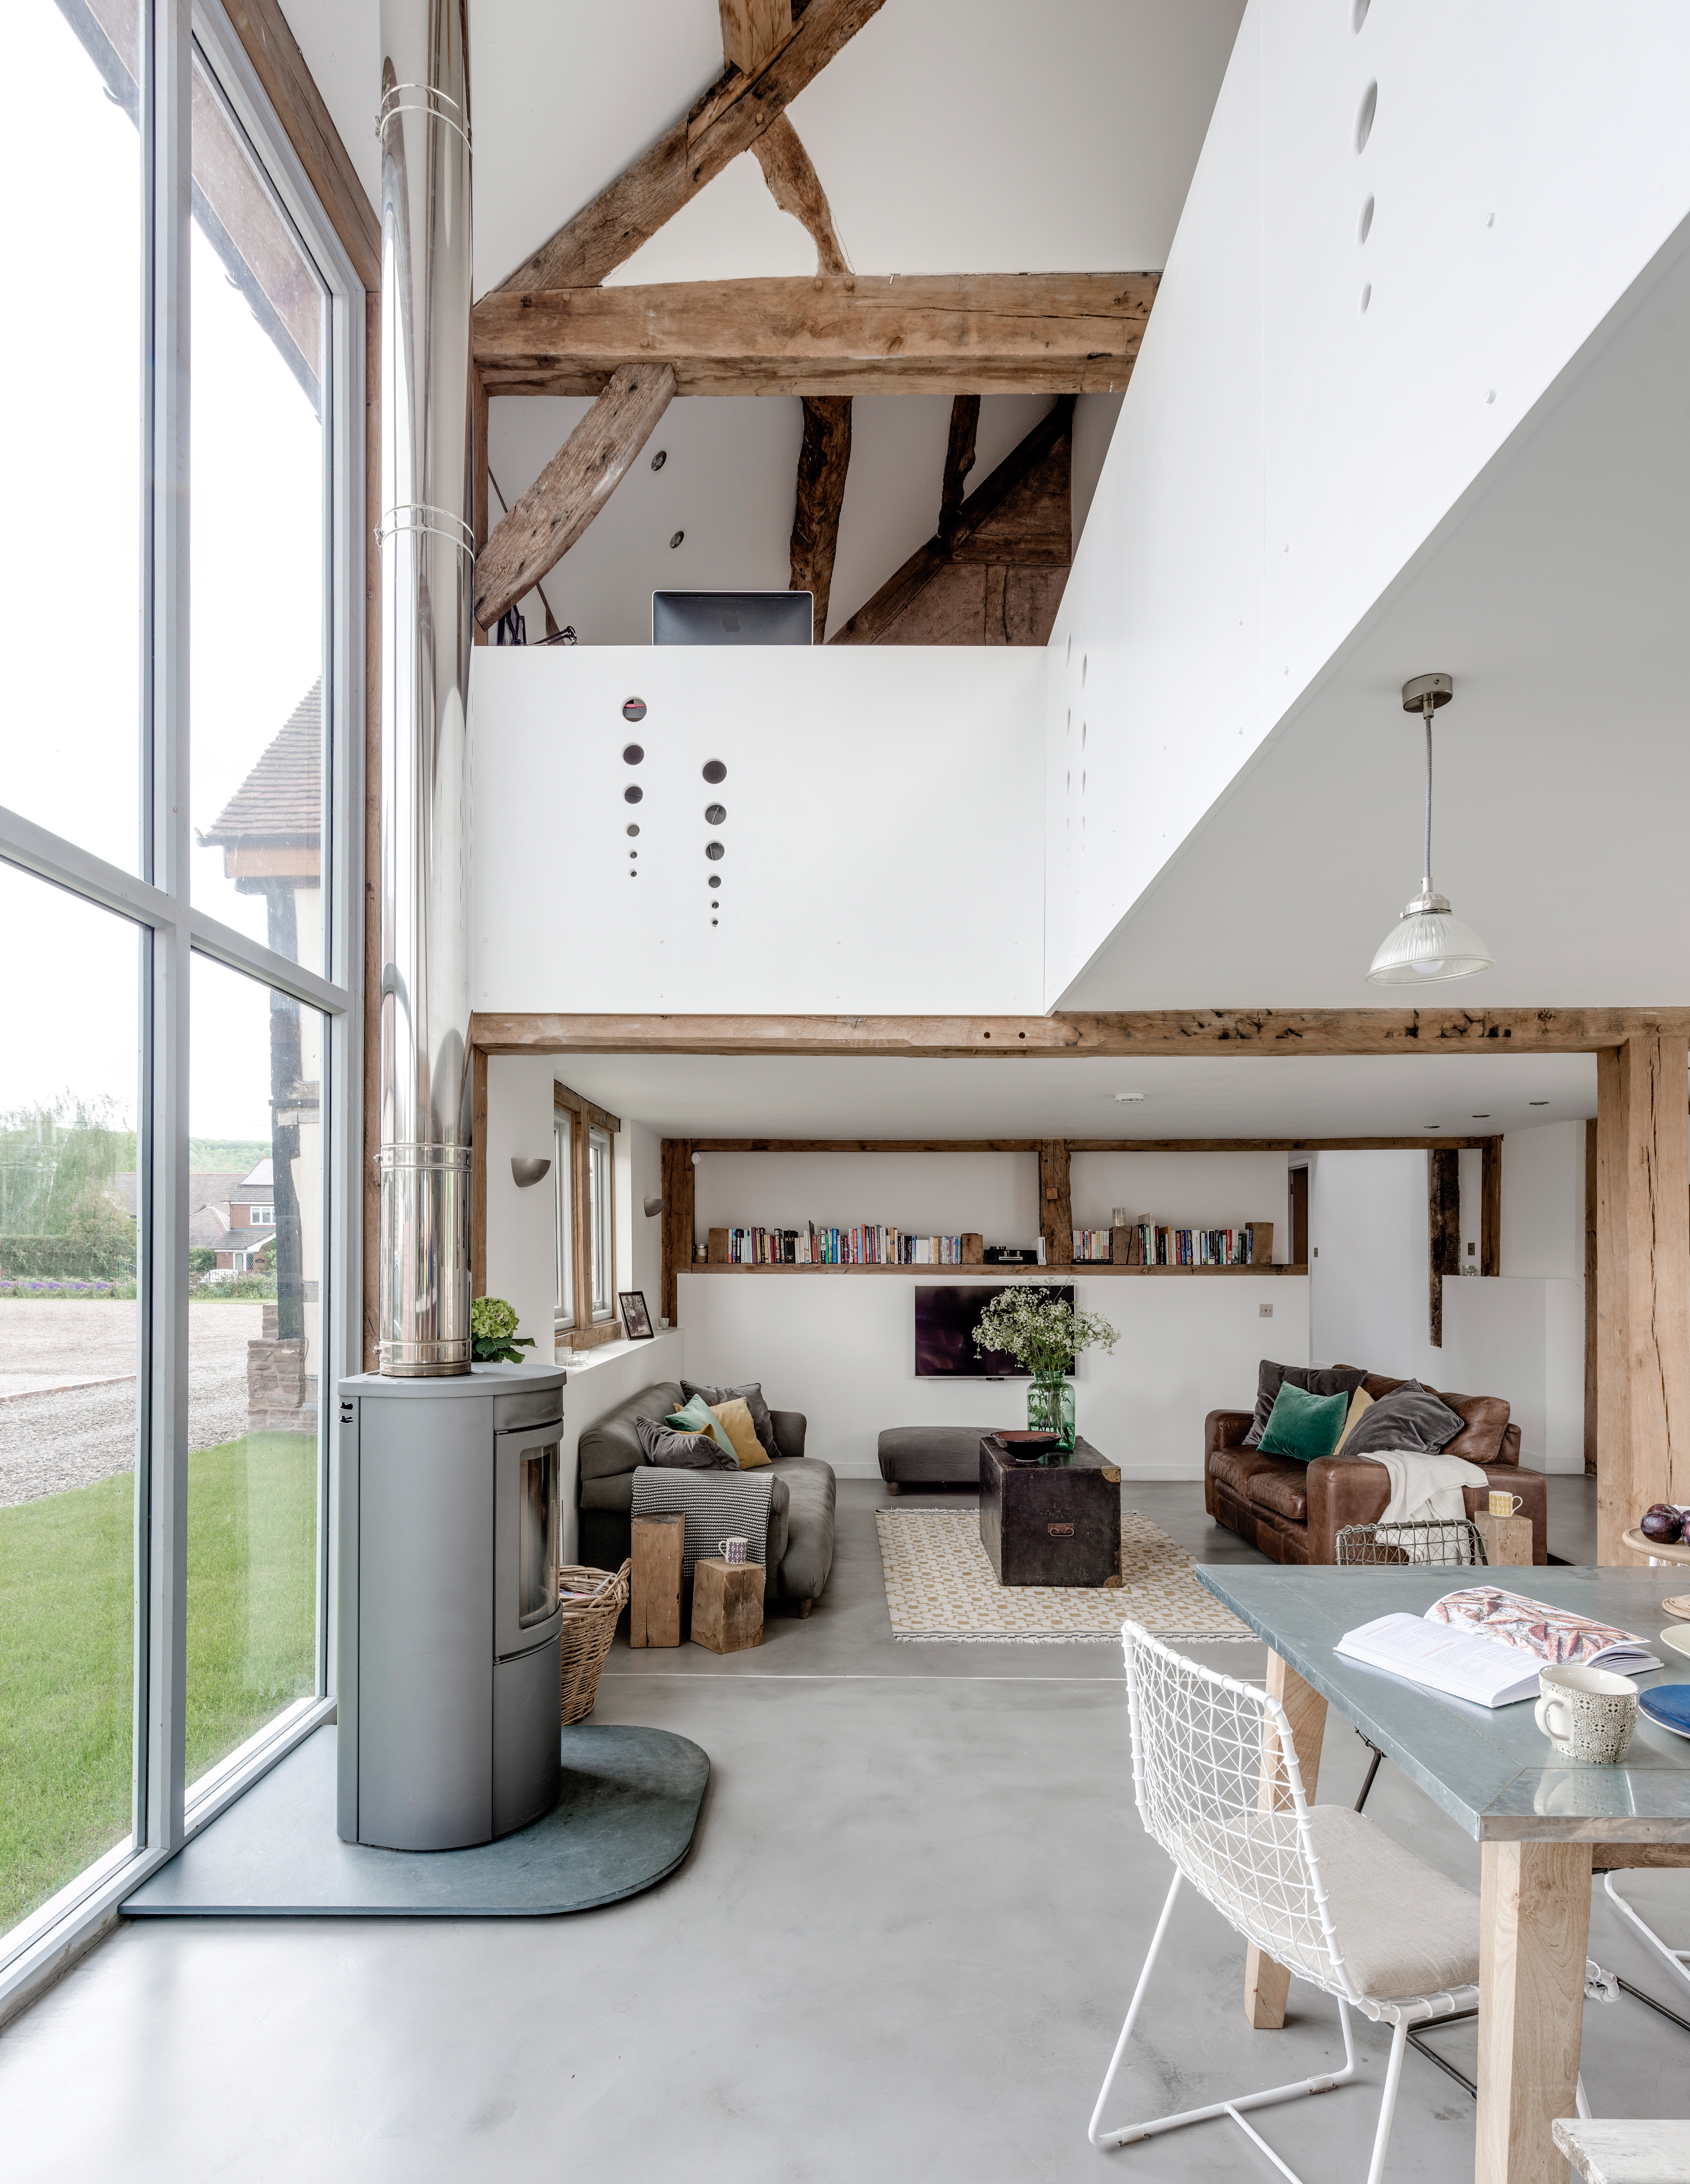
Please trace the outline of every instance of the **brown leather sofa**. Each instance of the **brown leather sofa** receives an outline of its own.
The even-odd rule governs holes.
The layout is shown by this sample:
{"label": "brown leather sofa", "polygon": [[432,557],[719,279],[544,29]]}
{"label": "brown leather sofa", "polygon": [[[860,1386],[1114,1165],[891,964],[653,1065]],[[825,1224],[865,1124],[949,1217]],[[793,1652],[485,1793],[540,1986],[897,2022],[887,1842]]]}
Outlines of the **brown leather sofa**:
{"label": "brown leather sofa", "polygon": [[[1346,1524],[1376,1522],[1383,1514],[1391,1491],[1388,1473],[1381,1465],[1340,1455],[1302,1463],[1242,1446],[1253,1412],[1219,1409],[1206,1418],[1205,1501],[1209,1515],[1274,1560],[1287,1563],[1333,1564],[1336,1533]],[[1504,1399],[1434,1391],[1467,1422],[1446,1451],[1483,1468],[1492,1485],[1520,1496],[1520,1513],[1532,1523],[1534,1563],[1547,1563],[1547,1498],[1544,1476],[1520,1465],[1520,1435]],[[1375,1401],[1404,1384],[1397,1379],[1369,1374],[1363,1384]],[[1486,1490],[1468,1487],[1463,1494],[1470,1517],[1485,1508]]]}

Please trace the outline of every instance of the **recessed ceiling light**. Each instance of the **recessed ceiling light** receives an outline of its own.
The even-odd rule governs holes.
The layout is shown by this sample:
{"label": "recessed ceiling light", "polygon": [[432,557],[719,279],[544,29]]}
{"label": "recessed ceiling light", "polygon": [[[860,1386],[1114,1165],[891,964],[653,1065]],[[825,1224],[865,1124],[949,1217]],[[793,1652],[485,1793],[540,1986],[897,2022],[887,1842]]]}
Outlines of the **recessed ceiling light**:
{"label": "recessed ceiling light", "polygon": [[1436,1131],[1443,1127],[1439,1122],[1423,1125],[1424,1129]]}
{"label": "recessed ceiling light", "polygon": [[1486,1112],[1472,1115],[1469,1119],[1490,1119],[1488,1110]]}
{"label": "recessed ceiling light", "polygon": [[1533,1106],[1542,1106],[1548,1105],[1549,1101],[1546,1099],[1531,1100],[1527,1104]]}
{"label": "recessed ceiling light", "polygon": [[1147,1096],[1141,1092],[1119,1092],[1113,1096],[1117,1103],[1132,1103],[1143,1101]]}

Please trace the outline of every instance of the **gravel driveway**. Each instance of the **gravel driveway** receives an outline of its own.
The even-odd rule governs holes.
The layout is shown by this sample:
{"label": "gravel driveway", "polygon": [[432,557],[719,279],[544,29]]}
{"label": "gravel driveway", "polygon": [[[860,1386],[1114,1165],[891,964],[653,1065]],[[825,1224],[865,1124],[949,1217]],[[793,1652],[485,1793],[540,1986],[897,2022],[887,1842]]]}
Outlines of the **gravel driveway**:
{"label": "gravel driveway", "polygon": [[[137,1303],[120,1300],[43,1301],[0,1298],[0,1507],[15,1505],[132,1469],[135,1453]],[[247,1344],[262,1334],[261,1301],[189,1302],[189,1447],[209,1447],[239,1437],[247,1431]]]}

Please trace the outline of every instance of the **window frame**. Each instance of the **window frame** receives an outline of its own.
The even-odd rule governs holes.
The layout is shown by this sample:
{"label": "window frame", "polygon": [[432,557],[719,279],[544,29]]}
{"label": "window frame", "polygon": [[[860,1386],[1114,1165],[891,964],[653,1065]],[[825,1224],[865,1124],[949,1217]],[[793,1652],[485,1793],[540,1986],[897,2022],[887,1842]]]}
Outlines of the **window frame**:
{"label": "window frame", "polygon": [[[561,1218],[557,1233],[561,1251],[566,1248],[572,1273],[572,1316],[568,1322],[558,1321],[557,1330],[576,1351],[590,1348],[622,1337],[616,1297],[619,1259],[616,1230],[616,1142],[622,1129],[620,1119],[555,1079],[554,1117],[569,1117],[568,1238],[565,1245]],[[595,1224],[592,1162],[595,1139],[605,1146],[604,1219]],[[594,1301],[601,1279],[605,1285],[607,1305]]]}
{"label": "window frame", "polygon": [[591,1275],[590,1318],[596,1326],[616,1318],[615,1243],[614,1148],[611,1132],[594,1122],[588,1126],[587,1136],[589,1183],[588,1206],[588,1258]]}
{"label": "window frame", "polygon": [[[131,1841],[99,1858],[0,1940],[0,2024],[23,2008],[114,1920],[120,1902],[334,1710],[334,1563],[330,1390],[361,1360],[362,930],[363,803],[365,290],[219,0],[140,0],[142,69],[137,142],[142,208],[142,471],[139,870],[133,873],[0,806],[0,859],[117,916],[141,932],[141,1050],[137,1118],[138,1319],[133,1829]],[[196,44],[326,286],[330,318],[324,362],[325,524],[323,905],[326,976],[298,966],[192,905],[189,810],[189,465],[192,70]],[[189,973],[197,952],[323,1012],[325,1357],[320,1401],[315,1693],[286,1708],[192,1786],[184,1782],[187,1423]]]}

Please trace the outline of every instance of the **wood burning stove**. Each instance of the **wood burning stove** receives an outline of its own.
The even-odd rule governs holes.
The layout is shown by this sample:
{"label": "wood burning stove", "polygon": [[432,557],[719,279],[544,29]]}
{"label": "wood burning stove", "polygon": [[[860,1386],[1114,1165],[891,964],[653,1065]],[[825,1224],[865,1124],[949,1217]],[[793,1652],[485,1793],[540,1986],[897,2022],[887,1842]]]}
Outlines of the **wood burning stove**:
{"label": "wood burning stove", "polygon": [[533,1366],[481,1365],[458,1379],[406,1379],[364,1373],[341,1382],[339,1477],[338,1832],[343,1840],[398,1849],[441,1850],[484,1843],[524,1826],[551,1808],[560,1791],[559,1480],[564,1373]]}

